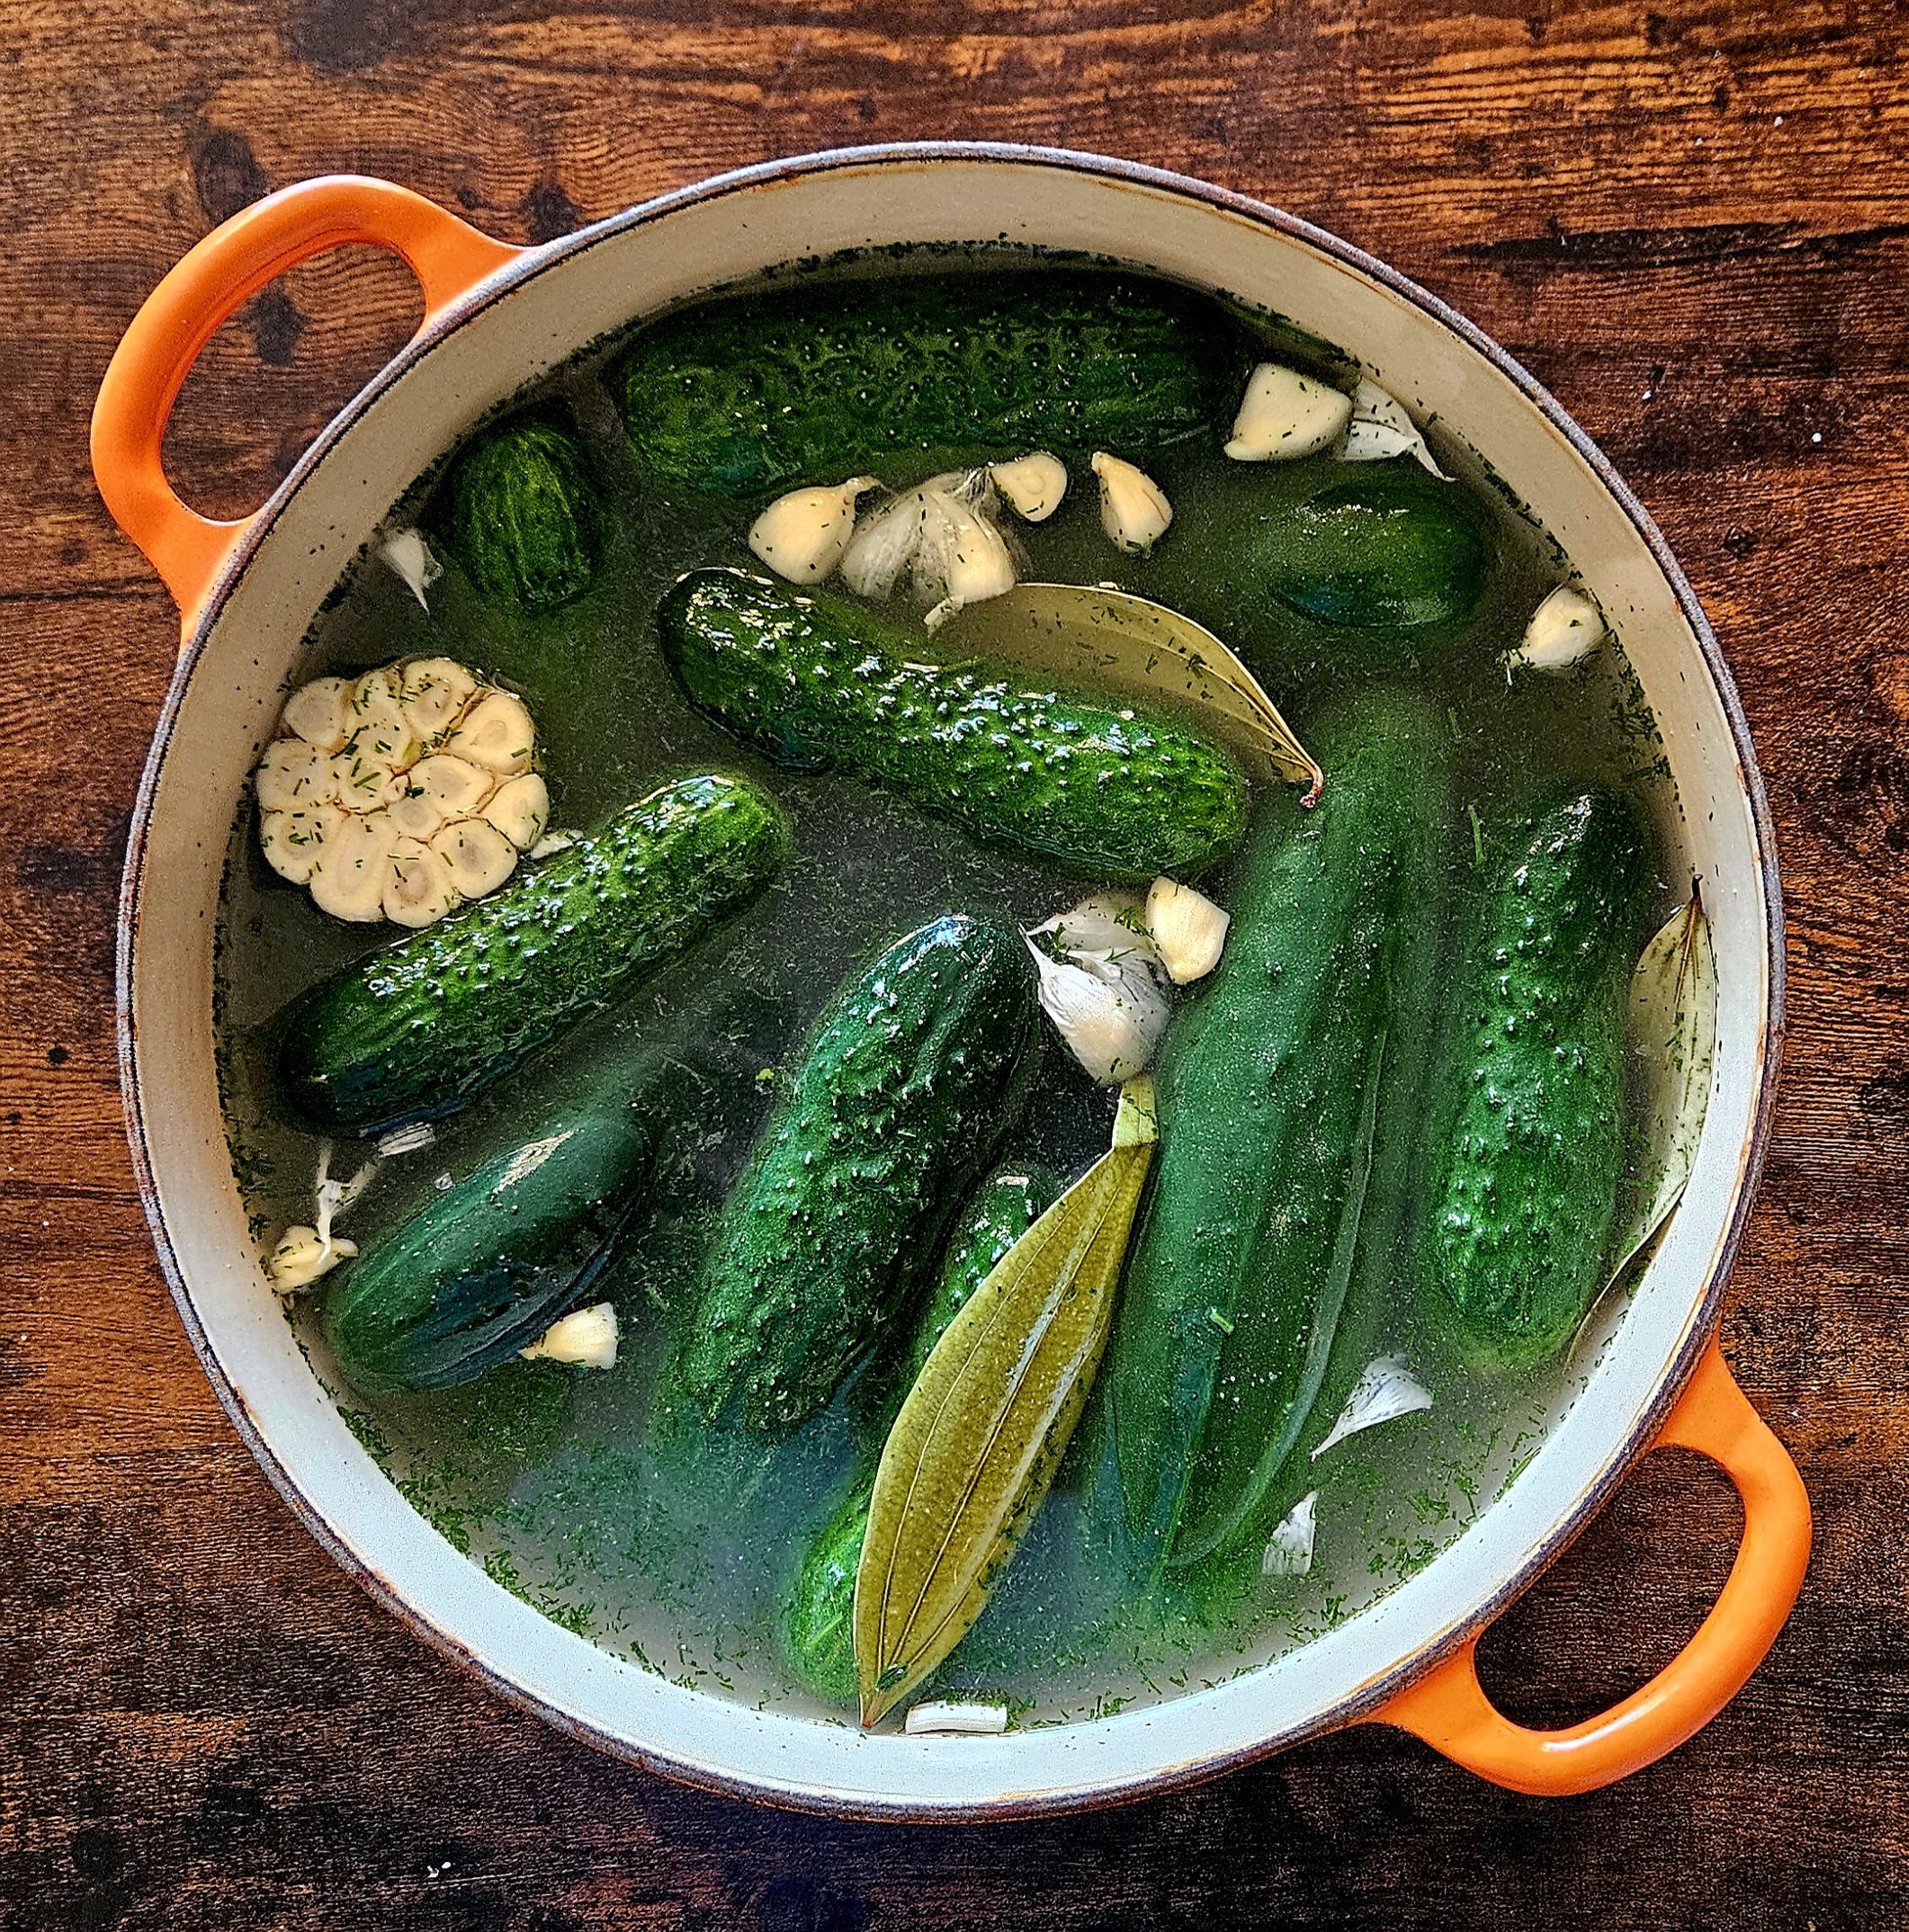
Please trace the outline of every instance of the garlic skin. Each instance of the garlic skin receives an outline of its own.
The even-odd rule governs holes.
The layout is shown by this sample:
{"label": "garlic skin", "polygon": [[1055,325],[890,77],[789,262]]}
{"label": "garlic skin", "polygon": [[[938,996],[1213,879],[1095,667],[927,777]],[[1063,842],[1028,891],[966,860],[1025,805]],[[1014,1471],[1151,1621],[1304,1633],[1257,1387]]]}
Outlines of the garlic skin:
{"label": "garlic skin", "polygon": [[1377,1357],[1360,1373],[1331,1431],[1310,1453],[1315,1461],[1338,1443],[1362,1431],[1407,1415],[1430,1409],[1435,1405],[1431,1391],[1413,1374],[1405,1356],[1394,1355]]}
{"label": "garlic skin", "polygon": [[1423,435],[1402,404],[1375,383],[1362,378],[1353,392],[1351,416],[1335,454],[1340,461],[1350,462],[1376,461],[1409,453],[1434,476],[1450,481],[1432,457]]}
{"label": "garlic skin", "polygon": [[308,1288],[345,1259],[356,1257],[355,1244],[337,1237],[325,1241],[315,1228],[300,1224],[289,1227],[264,1264],[272,1284],[282,1293],[294,1293]]}
{"label": "garlic skin", "polygon": [[1572,586],[1560,586],[1540,604],[1528,622],[1520,643],[1510,655],[1512,666],[1548,672],[1561,671],[1576,665],[1598,647],[1608,633],[1608,625],[1600,607],[1586,593]]}
{"label": "garlic skin", "polygon": [[1231,923],[1231,915],[1200,892],[1161,875],[1153,881],[1145,904],[1145,921],[1168,976],[1178,985],[1190,984],[1210,973],[1219,962]]}
{"label": "garlic skin", "polygon": [[1253,369],[1223,453],[1236,461],[1291,461],[1314,454],[1333,443],[1344,431],[1353,413],[1353,399],[1336,389],[1284,365],[1264,362]]}
{"label": "garlic skin", "polygon": [[747,539],[751,551],[777,575],[793,583],[811,586],[825,581],[840,564],[856,530],[857,502],[861,496],[880,485],[878,479],[860,475],[841,484],[797,489],[774,500],[753,522]]}
{"label": "garlic skin", "polygon": [[414,528],[394,532],[379,550],[381,559],[411,591],[419,605],[429,612],[425,591],[443,577],[443,566],[431,551],[421,532]]}
{"label": "garlic skin", "polygon": [[877,602],[889,598],[910,564],[919,543],[921,514],[920,492],[910,492],[883,505],[860,521],[840,563],[842,581],[857,595]]}
{"label": "garlic skin", "polygon": [[571,1312],[552,1324],[535,1342],[519,1352],[525,1361],[547,1360],[569,1365],[608,1370],[615,1365],[620,1337],[619,1322],[614,1304],[606,1301]]}
{"label": "garlic skin", "polygon": [[910,576],[915,595],[927,610],[927,626],[933,631],[966,605],[1004,594],[1018,580],[1013,557],[993,520],[994,492],[987,470],[945,473],[878,507],[859,523],[840,564],[842,580],[859,595],[883,601],[893,594],[904,572]]}
{"label": "garlic skin", "polygon": [[1148,551],[1170,525],[1173,513],[1170,503],[1157,484],[1136,466],[1104,452],[1095,452],[1089,463],[1100,484],[1100,510],[1103,527],[1113,542],[1123,550],[1139,554]]}
{"label": "garlic skin", "polygon": [[1068,475],[1064,463],[1050,452],[1040,450],[1008,462],[991,464],[989,473],[995,488],[1017,516],[1029,523],[1042,523],[1060,506],[1068,487]]}
{"label": "garlic skin", "polygon": [[1137,895],[1110,892],[1093,896],[1067,911],[1053,917],[1028,930],[1028,938],[1052,937],[1053,955],[1071,964],[1085,958],[1104,966],[1123,965],[1132,960],[1158,972],[1165,970]]}
{"label": "garlic skin", "polygon": [[[1037,967],[1040,1004],[1081,1067],[1100,1085],[1118,1085],[1143,1072],[1152,1062],[1172,1011],[1163,988],[1164,969],[1151,937],[1139,927],[1139,901],[1130,897],[1105,894],[1031,928],[1024,937]],[[1035,943],[1043,936],[1052,941],[1052,953]]]}
{"label": "garlic skin", "polygon": [[1273,1532],[1262,1555],[1261,1576],[1304,1576],[1312,1568],[1316,1535],[1317,1490],[1308,1492],[1296,1503]]}

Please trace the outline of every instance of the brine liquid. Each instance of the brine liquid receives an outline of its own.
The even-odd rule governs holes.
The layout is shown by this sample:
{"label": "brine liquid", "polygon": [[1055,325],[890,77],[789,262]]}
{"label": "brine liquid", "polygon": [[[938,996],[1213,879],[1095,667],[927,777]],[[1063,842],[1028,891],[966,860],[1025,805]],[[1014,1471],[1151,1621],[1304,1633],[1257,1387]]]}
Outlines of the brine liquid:
{"label": "brine liquid", "polygon": [[[494,1579],[596,1644],[682,1683],[746,1699],[814,1708],[782,1668],[774,1631],[780,1595],[853,1471],[861,1413],[884,1395],[881,1359],[852,1381],[830,1410],[780,1445],[712,1435],[684,1453],[646,1440],[649,1389],[692,1293],[716,1212],[772,1102],[775,1080],[834,990],[892,938],[950,909],[992,909],[1030,925],[1075,902],[1089,887],[981,847],[851,778],[777,769],[690,711],[655,650],[654,606],[675,577],[701,564],[745,564],[751,505],[657,488],[637,470],[602,379],[605,353],[582,358],[539,394],[571,420],[610,488],[611,554],[590,593],[554,616],[524,621],[482,605],[450,560],[426,612],[375,555],[358,559],[314,626],[300,676],[356,673],[402,656],[449,655],[524,694],[536,722],[556,826],[589,828],[669,775],[714,768],[749,776],[777,797],[796,826],[797,852],[764,900],[629,1004],[570,1034],[440,1127],[435,1147],[388,1161],[338,1225],[366,1250],[440,1189],[522,1137],[544,1109],[661,1043],[676,1049],[707,1095],[695,1143],[674,1148],[653,1207],[597,1290],[618,1304],[624,1342],[608,1373],[516,1363],[460,1391],[366,1401],[336,1375],[311,1312],[326,1284],[288,1309],[318,1373],[356,1432],[420,1512]],[[1214,1683],[1331,1628],[1424,1566],[1498,1496],[1532,1453],[1571,1365],[1485,1382],[1453,1362],[1422,1328],[1399,1266],[1397,1297],[1349,1309],[1340,1347],[1404,1355],[1436,1395],[1434,1408],[1356,1436],[1285,1483],[1282,1502],[1316,1488],[1317,1543],[1310,1574],[1262,1577],[1258,1546],[1134,1593],[1089,1503],[1105,1440],[1092,1400],[1059,1480],[987,1611],[942,1674],[946,1688],[1012,1699],[1021,1724],[1064,1721]],[[1482,841],[1502,804],[1544,777],[1615,781],[1645,795],[1667,831],[1675,809],[1649,715],[1616,651],[1569,676],[1507,678],[1500,659],[1563,565],[1550,541],[1487,489],[1505,558],[1471,632],[1422,683],[1447,718],[1458,765],[1458,809]],[[288,997],[393,934],[335,923],[264,865],[247,803],[234,828],[218,962],[220,1072],[234,1156],[263,1246],[286,1223],[309,1220],[319,1142],[287,1123],[274,1102],[263,1030]],[[1183,568],[1212,542],[1201,508],[1232,492],[1298,497],[1341,470],[1324,456],[1283,466],[1232,464],[1214,449],[1182,449],[1148,465],[1178,512],[1169,537]],[[1026,553],[1025,577],[1149,589],[1147,564],[1116,553],[1100,528],[1092,478],[1075,465],[1061,511],[1038,527],[1003,520]],[[1076,1172],[1105,1148],[1114,1108],[1050,1037],[1033,1107],[1003,1151]],[[1330,632],[1318,631],[1310,671],[1270,691],[1300,735],[1339,685]],[[372,1149],[352,1143],[332,1150],[332,1172],[348,1176]],[[1456,894],[1480,854],[1465,846],[1452,859]],[[919,465],[895,464],[886,482],[918,481]],[[1205,888],[1226,904],[1224,873]]]}

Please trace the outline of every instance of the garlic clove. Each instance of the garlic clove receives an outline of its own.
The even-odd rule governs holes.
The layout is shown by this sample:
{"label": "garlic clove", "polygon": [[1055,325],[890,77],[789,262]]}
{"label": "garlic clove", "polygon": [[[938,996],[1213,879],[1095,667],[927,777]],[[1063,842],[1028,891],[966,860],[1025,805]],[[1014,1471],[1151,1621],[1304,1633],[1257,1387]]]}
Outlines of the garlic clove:
{"label": "garlic clove", "polygon": [[517,850],[504,835],[480,818],[458,820],[443,827],[430,842],[430,850],[445,863],[453,888],[466,899],[478,899],[497,889],[511,876],[517,860]]}
{"label": "garlic clove", "polygon": [[388,815],[381,810],[364,815],[348,812],[325,841],[309,882],[313,901],[323,910],[345,921],[366,923],[381,919],[393,835]]}
{"label": "garlic clove", "polygon": [[1336,453],[1340,461],[1354,462],[1380,461],[1409,453],[1432,474],[1448,481],[1432,457],[1423,436],[1403,405],[1370,380],[1361,380],[1353,392],[1351,417]]}
{"label": "garlic clove", "polygon": [[991,465],[989,472],[995,487],[1017,514],[1031,523],[1044,521],[1058,508],[1066,492],[1069,474],[1060,458],[1043,449],[1010,461]]}
{"label": "garlic clove", "polygon": [[395,666],[384,666],[361,675],[348,693],[346,724],[348,739],[360,741],[387,756],[386,747],[396,747],[414,736],[404,719]]}
{"label": "garlic clove", "polygon": [[522,853],[537,845],[550,817],[550,801],[544,780],[536,773],[526,773],[502,784],[483,809],[480,817]]}
{"label": "garlic clove", "polygon": [[1098,451],[1091,456],[1091,468],[1099,479],[1101,520],[1108,537],[1124,551],[1146,552],[1170,525],[1173,512],[1165,496],[1155,482],[1134,465],[1106,452]]}
{"label": "garlic clove", "polygon": [[1154,880],[1146,899],[1145,918],[1161,960],[1170,978],[1179,986],[1191,983],[1209,974],[1218,963],[1231,924],[1230,914],[1198,891],[1163,876]]}
{"label": "garlic clove", "polygon": [[287,1230],[264,1264],[273,1285],[282,1292],[291,1293],[309,1286],[342,1261],[355,1257],[358,1248],[350,1240],[336,1238],[322,1238],[315,1228],[296,1224]]}
{"label": "garlic clove", "polygon": [[524,1360],[547,1360],[571,1365],[607,1370],[615,1366],[621,1328],[614,1304],[606,1301],[571,1312],[552,1324],[533,1344],[519,1352]]}
{"label": "garlic clove", "polygon": [[879,486],[878,479],[860,475],[839,485],[798,489],[775,499],[753,523],[747,538],[751,552],[785,580],[806,585],[821,583],[834,572],[845,555],[856,529],[856,506],[859,497]]}
{"label": "garlic clove", "polygon": [[413,594],[419,605],[428,611],[425,591],[443,576],[443,566],[430,550],[421,532],[414,528],[394,532],[380,549],[379,556]]}
{"label": "garlic clove", "polygon": [[1041,1006],[1082,1068],[1100,1085],[1117,1085],[1143,1071],[1151,1064],[1171,1010],[1144,966],[1053,960],[1030,940],[1026,941],[1037,966]]}
{"label": "garlic clove", "polygon": [[326,804],[309,809],[267,812],[260,819],[260,843],[264,856],[279,875],[296,885],[307,885],[320,858],[326,842],[345,821],[346,814],[336,805]]}
{"label": "garlic clove", "polygon": [[383,888],[381,905],[385,919],[414,929],[440,921],[462,901],[452,881],[450,865],[427,845],[415,837],[399,836],[391,843],[388,874]]}
{"label": "garlic clove", "polygon": [[948,490],[924,489],[921,494],[920,541],[913,562],[915,584],[922,601],[934,604],[926,621],[931,630],[964,607],[1005,594],[1017,579],[1012,558],[999,532],[982,514]]}
{"label": "garlic clove", "polygon": [[495,773],[515,774],[529,769],[534,734],[529,713],[520,699],[507,692],[493,689],[477,700],[454,729],[444,746],[447,752]]}
{"label": "garlic clove", "polygon": [[1530,618],[1520,643],[1511,655],[1514,665],[1546,671],[1560,671],[1577,664],[1599,646],[1609,631],[1601,610],[1587,594],[1572,586],[1561,586],[1546,597]]}
{"label": "garlic clove", "polygon": [[1319,452],[1339,438],[1353,414],[1353,400],[1341,391],[1284,365],[1266,362],[1253,368],[1224,454],[1239,461],[1290,461]]}
{"label": "garlic clove", "polygon": [[856,595],[878,601],[890,597],[918,549],[921,532],[922,503],[919,491],[912,491],[887,502],[859,521],[839,565],[842,580]]}
{"label": "garlic clove", "polygon": [[340,677],[320,677],[300,687],[288,699],[282,715],[282,727],[327,754],[341,749],[347,735],[346,713],[351,682]]}
{"label": "garlic clove", "polygon": [[403,837],[427,842],[442,826],[447,815],[435,801],[414,786],[386,808],[395,833]]}
{"label": "garlic clove", "polygon": [[434,742],[453,727],[479,687],[479,681],[464,666],[444,657],[413,661],[404,667],[399,691],[402,713],[413,734],[426,746]]}
{"label": "garlic clove", "polygon": [[354,739],[330,760],[331,781],[337,801],[349,812],[359,814],[379,810],[397,801],[408,790],[408,777],[391,761],[374,755]]}
{"label": "garlic clove", "polygon": [[266,747],[254,773],[255,791],[261,810],[270,812],[317,808],[333,801],[339,795],[330,757],[300,738],[277,738]]}
{"label": "garlic clove", "polygon": [[446,752],[423,758],[406,774],[410,789],[421,794],[438,809],[440,819],[474,816],[497,786],[496,774]]}
{"label": "garlic clove", "polygon": [[1052,951],[1065,962],[1080,958],[1115,966],[1132,960],[1162,970],[1162,962],[1137,895],[1107,893],[1097,895],[1030,929],[1027,936],[1051,935],[1054,943]]}

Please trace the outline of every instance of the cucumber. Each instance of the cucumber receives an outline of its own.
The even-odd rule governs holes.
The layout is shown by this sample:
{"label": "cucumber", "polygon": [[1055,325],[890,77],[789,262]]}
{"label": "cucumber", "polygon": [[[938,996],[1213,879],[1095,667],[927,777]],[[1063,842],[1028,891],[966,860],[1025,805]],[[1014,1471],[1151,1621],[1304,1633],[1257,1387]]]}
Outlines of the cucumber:
{"label": "cucumber", "polygon": [[1040,1046],[1035,969],[1017,931],[992,920],[957,915],[941,917],[894,944],[834,999],[759,1137],[750,1165],[730,1195],[675,1362],[674,1393],[711,1421],[739,1405],[748,1427],[780,1435],[820,1411],[892,1321],[937,1246],[940,1230],[1020,1111]]}
{"label": "cucumber", "polygon": [[1653,842],[1637,806],[1625,794],[1603,789],[1547,796],[1492,843],[1498,861],[1474,930],[1454,1048],[1444,1068],[1442,1127],[1430,1172],[1419,1269],[1423,1291],[1455,1328],[1465,1353],[1483,1366],[1526,1364],[1555,1355],[1570,1339],[1601,1286],[1623,1175],[1626,1129],[1622,1071],[1624,1004],[1628,978],[1646,934]]}
{"label": "cucumber", "polygon": [[934,1290],[919,1313],[890,1401],[882,1409],[863,1456],[863,1471],[807,1551],[784,1599],[779,1630],[784,1655],[792,1672],[824,1700],[851,1705],[858,1696],[852,1637],[854,1593],[873,1487],[873,1472],[889,1427],[939,1338],[981,1284],[1034,1222],[1060,1198],[1067,1185],[1056,1172],[1038,1163],[1002,1168],[982,1184],[956,1228]]}
{"label": "cucumber", "polygon": [[586,1267],[639,1201],[659,1145],[656,1068],[650,1068],[634,1095],[619,1103],[567,1108],[543,1122],[520,1143],[481,1165],[351,1265],[327,1298],[323,1328],[345,1379],[363,1394],[451,1388],[471,1381],[514,1357],[582,1298],[599,1271]]}
{"label": "cucumber", "polygon": [[433,523],[482,597],[533,614],[554,610],[583,595],[596,576],[605,549],[605,525],[581,450],[572,436],[553,425],[532,418],[488,431],[454,463]]}
{"label": "cucumber", "polygon": [[[1161,1142],[1156,1184],[1134,1246],[1104,1373],[1127,1530],[1145,1563],[1193,1561],[1227,1544],[1247,1525],[1294,1443],[1318,1391],[1349,1278],[1374,1150],[1389,1033],[1421,1024],[1405,1004],[1422,988],[1415,953],[1437,943],[1440,872],[1452,847],[1445,740],[1431,706],[1414,697],[1368,694],[1320,732],[1326,793],[1309,818],[1285,794],[1266,801],[1226,900],[1234,914],[1225,952],[1209,986],[1169,1031],[1157,1071]],[[1394,1131],[1416,1132],[1408,1120],[1386,1123]]]}
{"label": "cucumber", "polygon": [[1228,854],[1243,833],[1249,807],[1246,783],[1231,756],[1179,723],[1088,697],[1027,687],[1026,676],[981,663],[942,667],[918,662],[919,648],[878,615],[825,592],[799,592],[741,569],[709,568],[688,573],[667,593],[658,614],[663,653],[693,702],[731,731],[789,765],[832,765],[892,790],[975,836],[1101,877],[1196,876]]}
{"label": "cucumber", "polygon": [[1226,426],[1239,400],[1251,357],[1248,330],[1213,300],[1171,285],[1100,272],[974,273],[843,283],[709,302],[647,327],[623,358],[612,380],[637,457],[657,475],[704,490],[741,495],[843,478],[895,453],[949,448],[1018,454],[1034,448],[1140,453]]}
{"label": "cucumber", "polygon": [[669,783],[619,815],[601,830],[412,937],[377,951],[318,984],[295,1004],[282,1024],[278,1060],[285,1096],[295,1111],[319,1128],[364,1133],[453,1111],[569,1026],[630,993],[764,890],[784,857],[787,830],[771,801],[739,780],[707,774]]}

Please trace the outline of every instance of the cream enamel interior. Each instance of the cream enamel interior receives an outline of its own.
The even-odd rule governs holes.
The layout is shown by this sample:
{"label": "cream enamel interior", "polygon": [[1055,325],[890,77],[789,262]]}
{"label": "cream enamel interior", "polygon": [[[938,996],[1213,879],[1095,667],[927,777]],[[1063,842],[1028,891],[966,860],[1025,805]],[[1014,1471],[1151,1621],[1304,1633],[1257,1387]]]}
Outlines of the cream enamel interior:
{"label": "cream enamel interior", "polygon": [[[136,824],[125,944],[134,1135],[168,1273],[195,1343],[270,1474],[324,1541],[430,1639],[476,1665],[499,1689],[608,1748],[681,1776],[797,1805],[863,1813],[965,1816],[1068,1807],[1195,1775],[1349,1720],[1506,1600],[1599,1502],[1669,1401],[1728,1262],[1739,1203],[1752,1176],[1773,1002],[1767,860],[1728,709],[1678,596],[1638,526],[1566,434],[1507,373],[1423,302],[1250,210],[1183,193],[1164,178],[1030,157],[945,151],[789,165],[691,191],[536,253],[489,286],[370,389],[294,471],[181,666]],[[427,1527],[378,1471],[314,1382],[261,1274],[227,1157],[214,1077],[211,1006],[213,926],[228,832],[242,782],[273,721],[309,618],[344,566],[415,476],[488,408],[604,331],[666,301],[786,260],[874,244],[1006,239],[1114,255],[1266,304],[1362,355],[1373,375],[1466,441],[1558,536],[1619,630],[1662,727],[1685,812],[1685,857],[1715,917],[1721,979],[1716,1087],[1688,1197],[1633,1298],[1604,1311],[1582,1349],[1587,1376],[1515,1483],[1453,1546],[1400,1589],[1331,1635],[1223,1686],[1105,1720],[996,1738],[878,1735],[679,1689],[567,1633],[493,1584]]]}

